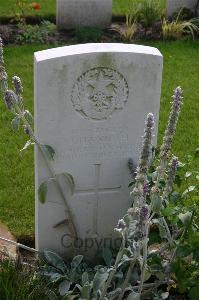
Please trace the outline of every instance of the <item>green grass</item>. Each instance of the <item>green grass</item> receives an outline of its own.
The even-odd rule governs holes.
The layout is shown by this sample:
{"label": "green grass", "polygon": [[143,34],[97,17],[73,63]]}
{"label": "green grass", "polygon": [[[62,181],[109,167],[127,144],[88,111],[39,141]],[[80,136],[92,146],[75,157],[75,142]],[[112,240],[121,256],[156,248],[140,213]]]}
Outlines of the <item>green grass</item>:
{"label": "green grass", "polygon": [[[41,4],[41,10],[38,12],[33,11],[29,13],[33,15],[37,14],[44,18],[48,17],[50,15],[54,15],[55,17],[56,11],[56,0],[26,0],[28,4],[29,3],[36,2]],[[17,13],[19,11],[18,10],[15,4],[17,2],[14,0],[1,0],[0,3],[0,17],[3,16],[13,16],[16,10]],[[127,12],[129,5],[129,1],[130,3],[134,2],[138,2],[138,0],[113,0],[113,15],[123,15]],[[165,0],[160,0],[162,4],[162,7],[166,6],[165,5]]]}
{"label": "green grass", "polygon": [[[29,150],[23,158],[20,157],[19,152],[27,139],[23,134],[15,133],[11,130],[10,123],[12,117],[11,113],[8,113],[2,101],[0,101],[0,135],[1,137],[0,150],[1,174],[0,179],[0,220],[4,221],[9,227],[14,235],[18,236],[29,235],[33,235],[34,231],[34,179],[33,150]],[[198,72],[199,66],[199,41],[179,42],[150,42],[150,45],[159,48],[164,56],[164,66],[162,90],[160,118],[158,141],[160,144],[169,112],[171,95],[174,88],[179,85],[184,89],[184,103],[178,126],[176,138],[173,147],[173,152],[182,159],[185,154],[190,152],[198,147],[199,135],[198,127],[199,105],[198,106],[199,98]],[[24,86],[24,97],[26,105],[33,112],[33,52],[46,48],[47,46],[17,46],[5,48],[5,59],[8,71],[10,77],[15,74],[19,75],[23,80]]]}

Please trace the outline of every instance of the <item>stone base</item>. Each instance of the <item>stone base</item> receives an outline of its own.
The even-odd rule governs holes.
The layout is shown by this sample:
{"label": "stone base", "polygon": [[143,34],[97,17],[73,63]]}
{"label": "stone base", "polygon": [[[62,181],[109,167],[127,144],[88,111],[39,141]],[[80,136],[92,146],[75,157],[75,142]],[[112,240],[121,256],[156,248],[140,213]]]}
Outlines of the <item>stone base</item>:
{"label": "stone base", "polygon": [[56,19],[57,25],[59,29],[68,29],[84,27],[88,26],[93,27],[105,28],[110,26],[112,17],[112,0],[57,0],[57,14]]}

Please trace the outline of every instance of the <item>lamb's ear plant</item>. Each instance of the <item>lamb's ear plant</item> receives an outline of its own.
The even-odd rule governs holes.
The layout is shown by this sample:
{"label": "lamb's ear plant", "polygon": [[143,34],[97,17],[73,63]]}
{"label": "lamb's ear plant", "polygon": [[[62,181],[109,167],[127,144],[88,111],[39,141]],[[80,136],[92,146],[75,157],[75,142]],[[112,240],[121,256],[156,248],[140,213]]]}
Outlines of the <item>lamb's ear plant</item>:
{"label": "lamb's ear plant", "polygon": [[72,236],[77,237],[77,232],[76,227],[73,220],[72,213],[62,186],[59,181],[60,176],[64,177],[66,181],[67,187],[71,188],[71,193],[73,193],[75,183],[72,175],[66,172],[62,174],[56,174],[53,168],[51,161],[54,161],[55,152],[54,148],[50,145],[42,144],[35,135],[32,128],[33,118],[31,113],[25,107],[22,95],[23,93],[23,88],[21,80],[18,76],[13,76],[12,81],[13,85],[13,89],[10,89],[8,85],[8,76],[4,65],[4,61],[3,42],[0,36],[0,84],[4,102],[8,110],[12,112],[14,117],[11,123],[13,130],[18,131],[22,127],[25,134],[27,135],[28,139],[21,151],[22,152],[28,149],[32,145],[36,145],[42,156],[45,162],[49,172],[49,177],[46,181],[41,183],[38,192],[39,199],[41,203],[44,203],[46,200],[48,185],[54,183],[66,207],[66,210],[68,225],[71,232]]}
{"label": "lamb's ear plant", "polygon": [[[198,181],[198,171],[186,171],[184,175],[179,175],[185,165],[179,162],[178,158],[171,154],[171,148],[176,129],[178,119],[183,100],[181,87],[176,87],[172,99],[172,105],[159,156],[153,159],[152,135],[154,124],[153,114],[148,114],[146,121],[141,152],[131,195],[132,199],[132,206],[123,218],[119,220],[116,230],[121,237],[121,245],[113,264],[108,263],[108,267],[96,266],[97,271],[85,268],[79,270],[83,277],[88,279],[81,281],[76,276],[76,281],[70,279],[70,271],[63,271],[58,280],[59,290],[63,292],[65,287],[65,296],[89,299],[126,299],[130,300],[151,299],[168,299],[170,290],[175,289],[178,282],[178,290],[186,292],[193,296],[196,291],[199,274],[197,270],[199,265],[197,255],[198,245],[197,241],[198,231],[198,214],[197,201],[199,188],[197,182],[194,186],[190,183],[182,193],[174,189],[174,185],[178,184],[183,181],[181,177],[187,182],[192,175]],[[185,266],[187,255],[194,255],[190,275],[191,280],[182,275]],[[159,233],[158,244],[153,241],[151,229],[155,227]],[[112,256],[109,249],[104,261],[112,261]],[[190,206],[185,205],[184,199],[191,195]],[[53,273],[48,274],[53,281]],[[175,202],[180,198],[180,205]],[[178,258],[179,253],[183,259]],[[179,280],[182,276],[183,283]]]}

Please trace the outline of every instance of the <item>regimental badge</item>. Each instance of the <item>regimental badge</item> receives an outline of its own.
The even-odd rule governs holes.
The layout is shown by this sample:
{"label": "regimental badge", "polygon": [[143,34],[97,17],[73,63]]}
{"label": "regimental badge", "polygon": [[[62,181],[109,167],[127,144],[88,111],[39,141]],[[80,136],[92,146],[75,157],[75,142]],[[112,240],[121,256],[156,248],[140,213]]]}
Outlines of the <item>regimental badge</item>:
{"label": "regimental badge", "polygon": [[73,87],[72,94],[72,101],[74,109],[86,118],[98,120],[105,119],[111,115],[115,111],[122,110],[128,98],[128,86],[127,82],[123,76],[118,71],[108,68],[101,67],[97,67],[87,71],[78,78],[77,81]]}

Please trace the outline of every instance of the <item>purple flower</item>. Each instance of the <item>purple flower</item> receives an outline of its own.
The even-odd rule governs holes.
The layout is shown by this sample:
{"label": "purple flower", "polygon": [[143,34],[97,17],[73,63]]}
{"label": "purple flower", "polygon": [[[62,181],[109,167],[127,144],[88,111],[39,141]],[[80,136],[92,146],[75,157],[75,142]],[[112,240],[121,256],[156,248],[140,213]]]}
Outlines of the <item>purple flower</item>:
{"label": "purple flower", "polygon": [[148,195],[150,191],[150,186],[148,182],[145,182],[143,188],[143,193],[146,195]]}
{"label": "purple flower", "polygon": [[148,205],[145,205],[141,208],[140,213],[140,220],[142,221],[146,221],[146,219],[147,219],[149,214],[149,210]]}
{"label": "purple flower", "polygon": [[163,144],[161,147],[160,157],[163,159],[166,159],[171,148],[171,146],[176,129],[178,119],[183,99],[182,94],[183,92],[181,88],[179,87],[177,87],[174,91],[174,93],[172,97],[173,98],[171,111],[169,117],[166,130],[165,129],[165,134],[163,140]]}

